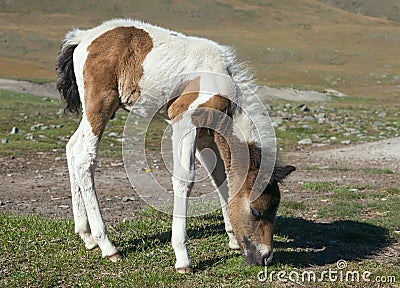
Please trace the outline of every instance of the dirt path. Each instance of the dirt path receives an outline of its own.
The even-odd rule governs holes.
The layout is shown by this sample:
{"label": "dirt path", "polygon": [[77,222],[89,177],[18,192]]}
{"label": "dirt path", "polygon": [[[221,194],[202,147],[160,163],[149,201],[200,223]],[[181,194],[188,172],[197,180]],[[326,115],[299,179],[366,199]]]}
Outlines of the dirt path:
{"label": "dirt path", "polygon": [[400,137],[394,137],[396,138],[385,139],[378,141],[367,143],[358,144],[337,148],[315,151],[311,150],[304,153],[305,155],[297,153],[291,153],[294,159],[296,157],[307,158],[309,166],[325,167],[328,166],[337,166],[341,165],[344,167],[359,167],[385,169],[389,169],[400,174]]}
{"label": "dirt path", "polygon": [[58,91],[56,90],[56,86],[55,82],[51,82],[47,83],[39,84],[27,81],[20,81],[0,78],[0,89],[3,89],[18,92],[54,98],[60,98]]}

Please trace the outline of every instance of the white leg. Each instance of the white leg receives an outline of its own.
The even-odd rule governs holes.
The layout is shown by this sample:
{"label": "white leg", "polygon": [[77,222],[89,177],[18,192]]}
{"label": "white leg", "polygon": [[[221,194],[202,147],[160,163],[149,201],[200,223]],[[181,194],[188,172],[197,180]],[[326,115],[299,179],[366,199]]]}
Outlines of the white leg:
{"label": "white leg", "polygon": [[177,271],[182,273],[191,271],[191,261],[187,249],[187,244],[186,223],[188,199],[193,185],[195,174],[195,158],[195,150],[197,133],[196,128],[189,125],[187,120],[183,119],[181,121],[173,124],[173,132],[172,139],[174,163],[174,174],[172,178],[174,193],[174,207],[172,229],[172,237],[171,241],[175,253],[176,259],[175,267]]}
{"label": "white leg", "polygon": [[[198,150],[196,156],[209,175],[215,188],[217,189],[221,205],[225,226],[226,233],[228,234],[229,240],[229,247],[236,250],[240,248],[233,231],[228,212],[228,206],[229,190],[226,179],[225,168],[217,147],[211,137],[203,135],[204,139],[199,138],[198,145],[197,144]],[[205,148],[211,149],[215,156],[209,153],[200,153],[200,151]],[[212,157],[216,157],[217,161],[215,167],[209,165],[214,163]]]}
{"label": "white leg", "polygon": [[[99,141],[97,136],[92,133],[91,128],[84,115],[80,128],[82,134],[78,134],[78,138],[82,137],[82,140],[77,140],[77,142],[82,141],[82,145],[79,145],[79,153],[73,161],[74,169],[74,177],[81,193],[79,197],[76,206],[82,205],[82,202],[78,202],[83,199],[83,203],[86,210],[87,220],[89,224],[92,237],[95,243],[97,243],[101,250],[103,257],[107,256],[111,256],[118,253],[118,252],[114,245],[109,240],[108,235],[100,210],[95,190],[94,179],[94,174],[96,166],[96,160]],[[81,211],[81,207],[77,207],[77,211]]]}
{"label": "white leg", "polygon": [[68,142],[66,148],[66,153],[68,165],[70,180],[72,199],[72,204],[75,227],[75,233],[79,234],[85,244],[86,248],[90,250],[96,247],[97,243],[93,239],[92,237],[84,203],[80,189],[75,178],[74,163],[74,159],[78,155],[80,150],[82,146],[83,135],[82,131],[78,128],[72,136]]}

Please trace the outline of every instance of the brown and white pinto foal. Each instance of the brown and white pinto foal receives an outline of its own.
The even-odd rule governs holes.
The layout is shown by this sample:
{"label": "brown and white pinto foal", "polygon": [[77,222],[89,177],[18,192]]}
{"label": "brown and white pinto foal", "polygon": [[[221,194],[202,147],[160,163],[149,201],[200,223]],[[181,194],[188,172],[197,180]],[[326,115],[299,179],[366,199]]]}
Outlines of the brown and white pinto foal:
{"label": "brown and white pinto foal", "polygon": [[[239,88],[249,82],[231,49],[206,39],[188,36],[138,21],[115,19],[89,30],[73,30],[66,35],[56,62],[58,77],[57,87],[70,112],[83,112],[81,124],[68,142],[66,150],[71,186],[75,231],[83,240],[87,249],[100,248],[103,256],[115,261],[120,257],[117,250],[110,240],[101,214],[95,190],[94,177],[98,147],[106,125],[119,108],[132,110],[136,101],[146,101],[146,90],[166,82],[171,87],[160,87],[159,92],[170,99],[165,107],[166,115],[173,128],[172,138],[174,161],[174,174],[172,178],[174,193],[174,210],[171,241],[176,255],[176,270],[182,273],[190,271],[192,266],[186,245],[187,240],[186,231],[187,201],[195,178],[194,161],[196,155],[208,171],[219,194],[230,248],[242,250],[246,263],[262,265],[269,263],[272,258],[272,241],[276,213],[280,199],[278,184],[296,168],[292,166],[274,167],[272,175],[259,175],[263,138],[253,136],[263,130],[263,123],[249,123],[249,117],[243,117],[243,111],[229,99],[237,99],[242,105],[250,107],[252,103],[252,95],[247,95]],[[246,137],[239,137],[233,128],[227,123],[223,129],[230,130],[227,137],[202,127],[201,121],[211,117],[202,115],[201,108],[209,108],[224,114],[227,118],[213,119],[222,127],[227,119],[231,119],[245,130]],[[233,143],[244,142],[251,163],[242,163],[240,155],[232,155],[228,141]],[[264,178],[265,188],[257,199],[250,201],[250,193],[257,177]],[[205,148],[211,148],[217,156],[217,163],[211,167],[201,153],[195,153]],[[212,78],[213,74],[223,75],[232,81],[231,86]],[[183,83],[162,80],[185,74],[189,75]],[[244,181],[240,182],[239,176],[244,176]],[[273,165],[276,159],[269,159]]]}

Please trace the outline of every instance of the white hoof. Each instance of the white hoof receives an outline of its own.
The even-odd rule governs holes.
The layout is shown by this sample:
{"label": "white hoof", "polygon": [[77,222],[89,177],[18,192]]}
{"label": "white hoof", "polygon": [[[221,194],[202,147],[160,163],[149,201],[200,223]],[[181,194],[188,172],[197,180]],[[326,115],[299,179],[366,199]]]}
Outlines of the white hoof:
{"label": "white hoof", "polygon": [[240,247],[238,243],[236,238],[233,233],[228,233],[229,241],[229,247],[234,250],[240,250]]}
{"label": "white hoof", "polygon": [[85,233],[80,235],[85,244],[85,246],[87,250],[92,250],[99,246],[98,245],[94,240],[91,234],[89,233]]}
{"label": "white hoof", "polygon": [[121,258],[118,252],[110,256],[108,256],[108,258],[111,262],[116,263],[122,260],[121,259]]}
{"label": "white hoof", "polygon": [[185,267],[181,268],[176,268],[176,272],[180,274],[183,274],[192,273],[193,271],[192,267]]}

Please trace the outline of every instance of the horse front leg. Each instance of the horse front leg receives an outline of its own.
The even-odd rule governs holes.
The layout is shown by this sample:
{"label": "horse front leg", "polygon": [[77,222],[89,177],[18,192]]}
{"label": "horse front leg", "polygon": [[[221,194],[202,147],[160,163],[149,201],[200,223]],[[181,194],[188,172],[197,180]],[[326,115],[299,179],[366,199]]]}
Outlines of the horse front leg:
{"label": "horse front leg", "polygon": [[[218,149],[213,139],[213,136],[210,135],[207,130],[204,129],[200,131],[199,136],[197,143],[197,148],[196,157],[208,173],[212,181],[213,185],[217,191],[219,196],[225,226],[225,230],[229,238],[229,247],[234,250],[239,250],[240,248],[233,231],[232,225],[230,221],[228,210],[229,189],[228,187],[226,174],[225,167]],[[206,148],[211,150],[202,150]]]}
{"label": "horse front leg", "polygon": [[181,119],[181,120],[173,124],[172,144],[173,146],[173,158],[174,166],[172,180],[174,195],[174,207],[173,212],[172,235],[171,241],[175,253],[176,259],[175,268],[178,273],[186,273],[192,271],[192,265],[187,248],[187,241],[186,224],[188,200],[194,182],[195,174],[195,155],[197,132],[195,127],[190,126],[190,120]]}

